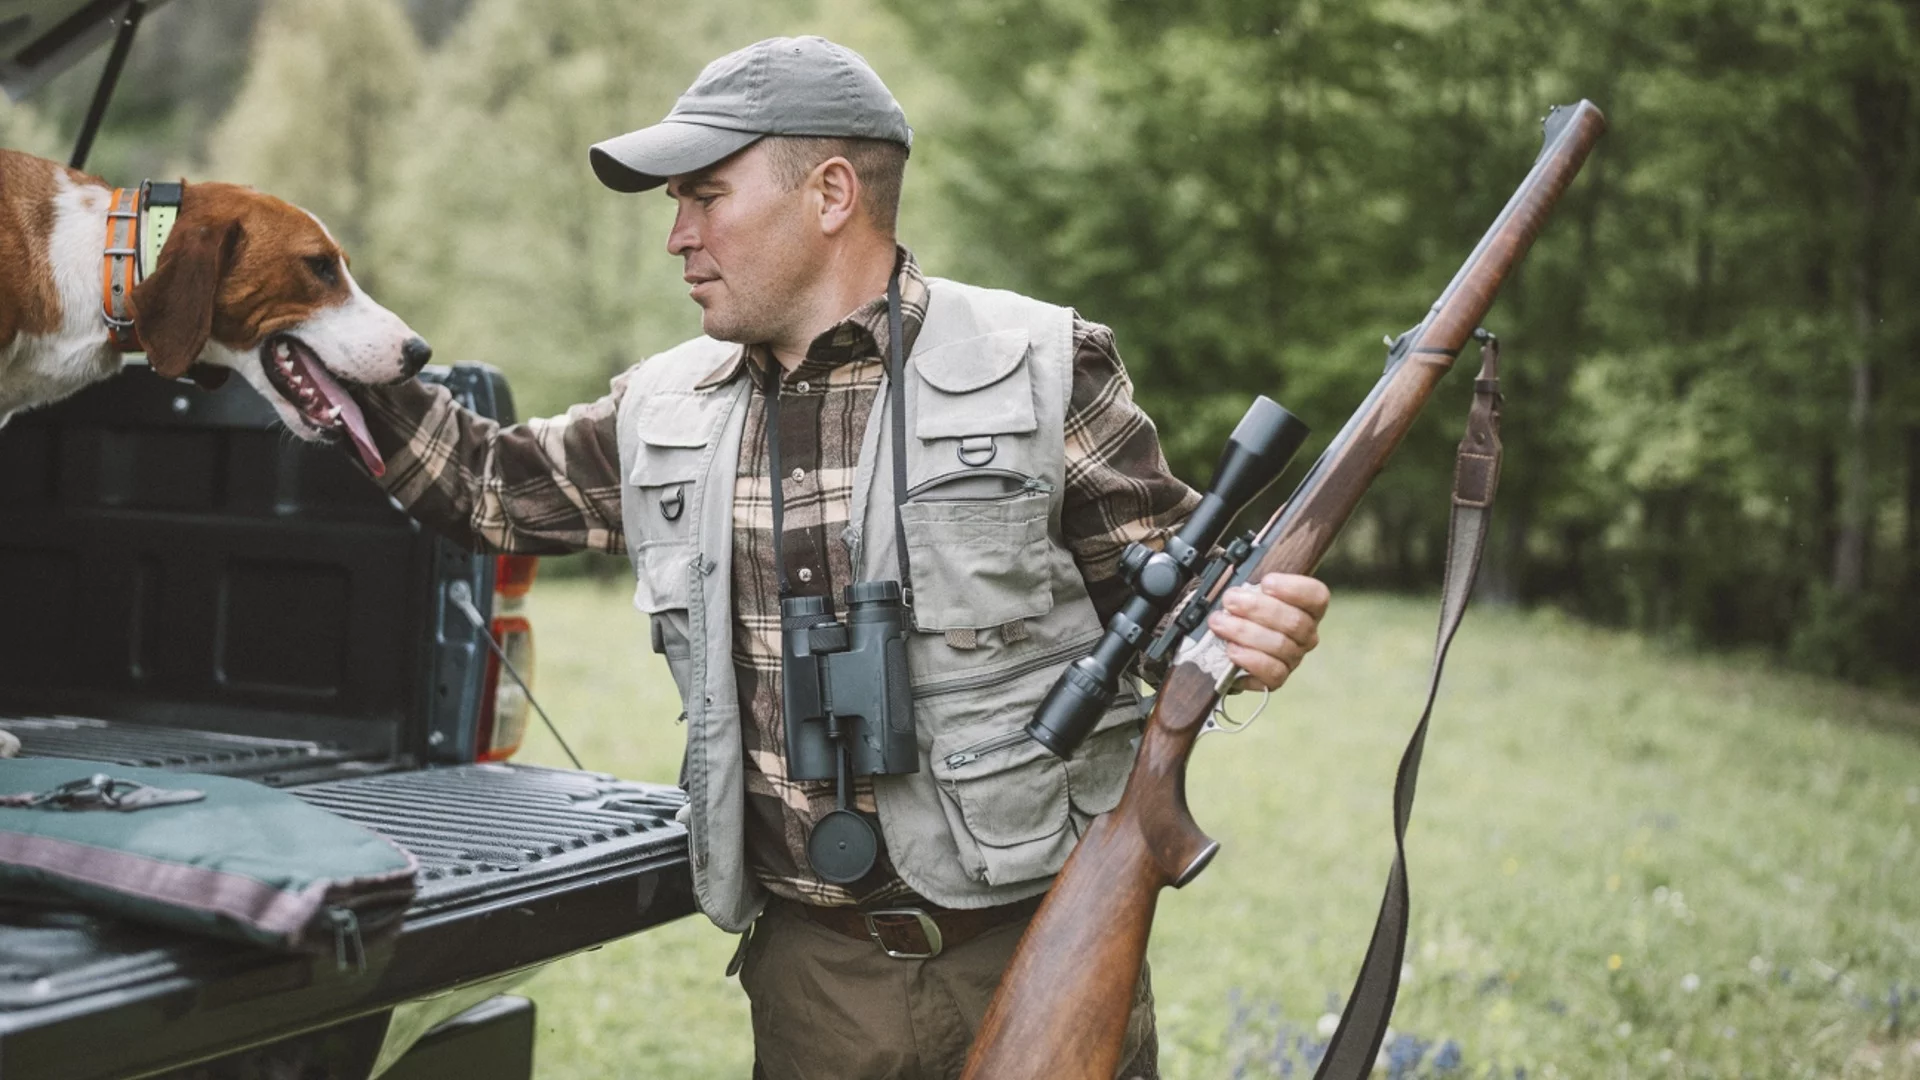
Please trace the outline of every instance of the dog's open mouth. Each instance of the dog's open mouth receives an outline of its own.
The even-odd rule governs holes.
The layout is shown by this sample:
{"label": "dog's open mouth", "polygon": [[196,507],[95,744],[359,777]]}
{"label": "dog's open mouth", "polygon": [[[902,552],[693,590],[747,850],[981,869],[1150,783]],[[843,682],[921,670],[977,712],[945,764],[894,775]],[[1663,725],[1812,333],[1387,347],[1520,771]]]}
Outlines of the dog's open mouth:
{"label": "dog's open mouth", "polygon": [[292,335],[280,334],[269,339],[262,348],[262,364],[269,382],[309,426],[319,431],[343,433],[350,439],[370,473],[377,477],[384,474],[384,461],[375,446],[361,410],[344,388],[304,343]]}

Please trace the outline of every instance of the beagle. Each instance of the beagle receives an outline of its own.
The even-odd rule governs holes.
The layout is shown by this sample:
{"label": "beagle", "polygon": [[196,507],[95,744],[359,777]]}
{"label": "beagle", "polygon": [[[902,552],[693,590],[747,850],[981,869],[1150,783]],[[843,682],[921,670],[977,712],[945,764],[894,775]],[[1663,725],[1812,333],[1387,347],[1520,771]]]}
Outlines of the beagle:
{"label": "beagle", "polygon": [[52,402],[119,371],[122,353],[143,351],[156,373],[216,384],[236,370],[274,407],[293,434],[310,441],[349,440],[375,476],[385,471],[362,416],[345,385],[390,383],[413,375],[429,360],[432,350],[400,318],[370,299],[352,279],[344,253],[316,217],[290,204],[244,187],[224,183],[156,184],[123,190],[53,162],[0,148],[0,427],[15,412]]}

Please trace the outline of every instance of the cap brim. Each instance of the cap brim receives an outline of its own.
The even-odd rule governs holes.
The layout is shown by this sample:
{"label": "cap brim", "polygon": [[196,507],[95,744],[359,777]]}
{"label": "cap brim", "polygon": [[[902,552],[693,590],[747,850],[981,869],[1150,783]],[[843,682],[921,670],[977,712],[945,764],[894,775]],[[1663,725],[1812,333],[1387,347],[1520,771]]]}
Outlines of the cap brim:
{"label": "cap brim", "polygon": [[599,180],[610,189],[628,193],[644,191],[664,184],[669,177],[704,169],[735,153],[760,138],[762,134],[673,121],[667,121],[595,144],[590,150],[590,162]]}

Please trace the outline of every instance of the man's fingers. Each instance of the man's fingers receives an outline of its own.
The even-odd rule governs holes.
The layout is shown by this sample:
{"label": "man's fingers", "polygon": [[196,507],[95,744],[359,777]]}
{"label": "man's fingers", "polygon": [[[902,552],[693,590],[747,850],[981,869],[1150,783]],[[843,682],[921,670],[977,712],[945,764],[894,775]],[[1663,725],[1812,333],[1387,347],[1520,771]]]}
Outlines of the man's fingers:
{"label": "man's fingers", "polygon": [[[1304,649],[1310,650],[1318,644],[1317,616],[1303,606],[1271,594],[1263,583],[1259,589],[1242,587],[1232,590],[1223,598],[1222,607],[1230,614],[1270,629],[1296,642]],[[1261,641],[1249,639],[1243,643],[1261,647]]]}
{"label": "man's fingers", "polygon": [[1316,623],[1325,616],[1330,604],[1330,591],[1326,585],[1317,579],[1305,575],[1274,573],[1261,578],[1261,591],[1267,595],[1300,608]]}
{"label": "man's fingers", "polygon": [[[1230,612],[1216,611],[1210,616],[1209,627],[1223,642],[1249,651],[1278,659],[1290,665],[1297,664],[1308,648],[1308,644],[1291,632],[1276,628],[1272,621],[1277,618],[1289,624],[1294,621],[1281,614],[1263,611],[1260,617],[1243,617]],[[1242,667],[1250,671],[1258,669],[1241,662]],[[1268,600],[1278,607],[1279,602]]]}
{"label": "man's fingers", "polygon": [[1277,690],[1282,686],[1291,672],[1293,665],[1273,656],[1238,645],[1227,645],[1227,657],[1244,672],[1236,684],[1242,690]]}

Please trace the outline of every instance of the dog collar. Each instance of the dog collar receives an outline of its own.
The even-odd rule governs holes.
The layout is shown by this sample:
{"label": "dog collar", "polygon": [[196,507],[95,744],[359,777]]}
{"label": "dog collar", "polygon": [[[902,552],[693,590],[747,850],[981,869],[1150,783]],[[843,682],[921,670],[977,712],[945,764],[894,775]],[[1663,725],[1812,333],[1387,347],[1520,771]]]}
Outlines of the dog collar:
{"label": "dog collar", "polygon": [[147,268],[155,266],[179,215],[183,184],[147,181],[135,189],[113,189],[108,213],[102,265],[102,313],[113,347],[123,352],[138,352],[142,349],[132,316],[130,294],[146,276]]}

